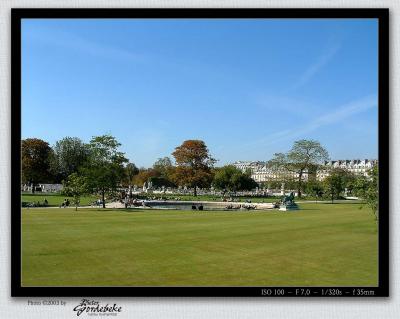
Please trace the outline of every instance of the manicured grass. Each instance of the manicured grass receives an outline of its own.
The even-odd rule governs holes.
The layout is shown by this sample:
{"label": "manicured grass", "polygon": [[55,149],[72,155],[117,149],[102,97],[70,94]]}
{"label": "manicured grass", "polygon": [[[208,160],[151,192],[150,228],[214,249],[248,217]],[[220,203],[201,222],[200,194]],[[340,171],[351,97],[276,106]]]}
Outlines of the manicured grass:
{"label": "manicured grass", "polygon": [[359,209],[359,204],[310,204],[300,204],[302,210],[294,212],[211,212],[136,210],[82,209],[76,212],[72,209],[22,209],[22,286],[29,286],[256,286],[377,286],[377,225],[367,208]]}
{"label": "manicured grass", "polygon": [[[50,206],[56,206],[58,207],[67,197],[72,203],[72,198],[57,194],[58,195],[50,194],[22,194],[21,197],[21,202],[34,202],[34,203],[38,202],[43,203],[45,198],[48,202],[49,207]],[[90,205],[90,203],[100,198],[99,196],[82,196],[81,199],[81,206],[85,206]]]}

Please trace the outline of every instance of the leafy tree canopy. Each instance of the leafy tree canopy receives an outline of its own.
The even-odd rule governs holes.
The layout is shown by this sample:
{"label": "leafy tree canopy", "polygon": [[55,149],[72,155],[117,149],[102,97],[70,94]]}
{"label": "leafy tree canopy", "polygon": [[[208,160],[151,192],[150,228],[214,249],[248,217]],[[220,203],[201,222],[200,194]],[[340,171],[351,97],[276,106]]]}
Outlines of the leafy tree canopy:
{"label": "leafy tree canopy", "polygon": [[132,185],[134,176],[136,176],[139,172],[139,170],[134,163],[127,163],[125,167],[125,176],[124,181],[128,186],[131,185]]}
{"label": "leafy tree canopy", "polygon": [[247,190],[251,190],[257,187],[259,185],[251,178],[249,173],[244,173],[239,169],[232,165],[228,165],[218,169],[215,174],[213,182],[214,187],[218,189],[232,191]]}
{"label": "leafy tree canopy", "polygon": [[153,168],[156,169],[160,170],[160,171],[166,168],[169,168],[173,166],[171,159],[168,157],[164,157],[162,158],[158,158],[158,160],[153,164]]}
{"label": "leafy tree canopy", "polygon": [[177,167],[175,169],[173,178],[176,184],[179,185],[193,187],[195,196],[198,195],[196,191],[197,187],[209,187],[211,183],[213,176],[211,169],[216,161],[210,154],[208,149],[204,141],[198,140],[186,140],[180,146],[176,147],[174,152],[171,154],[174,156]]}
{"label": "leafy tree canopy", "polygon": [[301,197],[301,193],[304,171],[315,171],[317,167],[325,161],[329,159],[329,155],[327,151],[318,141],[312,140],[298,140],[300,141],[295,141],[290,151],[286,153],[276,153],[272,159],[267,163],[271,167],[279,168],[298,174],[297,182],[298,196]]}
{"label": "leafy tree canopy", "polygon": [[169,181],[169,185],[172,185],[172,176],[174,172],[174,167],[170,158],[169,157],[165,157],[163,158],[159,158],[153,165],[153,170],[157,171],[162,178]]}
{"label": "leafy tree canopy", "polygon": [[[47,142],[40,139],[34,138],[29,138],[21,141],[21,147],[22,176],[22,182],[33,184],[33,186],[40,182],[47,182],[53,180],[50,171],[50,159],[52,155],[52,150]],[[32,192],[34,192],[35,187],[32,187]]]}
{"label": "leafy tree canopy", "polygon": [[356,195],[362,198],[371,209],[377,222],[379,219],[379,175],[378,166],[376,166],[368,172],[368,176],[359,176],[356,180],[354,184],[354,191]]}
{"label": "leafy tree canopy", "polygon": [[315,180],[308,180],[304,187],[305,191],[309,196],[313,196],[317,202],[317,199],[322,197],[324,193],[324,186],[322,182]]}
{"label": "leafy tree canopy", "polygon": [[65,179],[66,178],[73,173],[78,172],[79,167],[83,165],[87,161],[89,154],[89,147],[78,138],[76,137],[66,137],[58,141],[57,141],[53,147],[54,155],[51,162],[51,168],[52,170],[59,180]]}
{"label": "leafy tree canopy", "polygon": [[128,162],[123,153],[118,150],[120,145],[114,137],[110,135],[99,136],[93,137],[89,144],[89,159],[86,166],[81,170],[84,176],[88,177],[88,182],[92,189],[101,193],[103,204],[103,208],[105,208],[105,193],[115,190],[117,187],[123,180],[125,176],[124,163]]}
{"label": "leafy tree canopy", "polygon": [[323,181],[325,193],[330,195],[333,204],[333,200],[340,198],[343,192],[347,186],[350,181],[354,178],[353,174],[347,170],[339,168],[336,168],[331,170],[330,174]]}
{"label": "leafy tree canopy", "polygon": [[80,198],[84,195],[89,193],[90,191],[89,185],[87,177],[81,176],[76,173],[72,173],[72,174],[68,176],[67,180],[64,181],[63,186],[63,193],[67,195],[68,196],[72,196],[73,198],[73,203],[75,206],[76,210],[77,210],[80,203]]}

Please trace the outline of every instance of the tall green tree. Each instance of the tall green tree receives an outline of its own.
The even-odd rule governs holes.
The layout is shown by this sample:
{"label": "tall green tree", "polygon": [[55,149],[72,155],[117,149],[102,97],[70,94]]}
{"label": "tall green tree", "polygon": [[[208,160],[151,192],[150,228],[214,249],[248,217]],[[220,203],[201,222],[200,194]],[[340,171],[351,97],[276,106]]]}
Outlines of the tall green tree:
{"label": "tall green tree", "polygon": [[22,182],[30,184],[32,187],[32,193],[36,192],[35,191],[35,185],[40,182],[47,182],[52,180],[50,169],[50,159],[52,155],[52,150],[47,142],[40,139],[34,138],[30,138],[22,140],[21,145],[22,178]]}
{"label": "tall green tree", "polygon": [[374,166],[368,173],[368,176],[358,176],[354,184],[354,191],[356,195],[362,198],[371,209],[375,219],[377,223],[379,219],[379,175],[378,166]]}
{"label": "tall green tree", "polygon": [[197,196],[197,187],[210,187],[213,177],[212,168],[216,160],[211,155],[204,141],[198,140],[186,140],[180,146],[176,147],[174,152],[171,154],[175,157],[176,167],[173,178],[176,184],[179,185],[192,187],[194,190],[194,196]]}
{"label": "tall green tree", "polygon": [[121,144],[112,135],[104,135],[98,136],[92,138],[89,144],[89,159],[85,167],[82,168],[82,175],[88,177],[88,183],[93,190],[100,193],[102,198],[103,208],[105,208],[105,194],[115,190],[123,180],[125,175],[124,164],[128,161],[125,157],[123,153],[118,150]]}
{"label": "tall green tree", "polygon": [[315,180],[310,180],[305,183],[305,190],[308,195],[314,197],[316,202],[317,202],[317,200],[323,196],[324,192],[324,186],[322,182]]}
{"label": "tall green tree", "polygon": [[326,177],[323,182],[325,193],[330,195],[332,203],[333,203],[334,199],[338,199],[341,196],[349,182],[353,177],[353,174],[345,169],[336,168],[331,170],[329,176]]}
{"label": "tall green tree", "polygon": [[[284,189],[287,190],[292,190],[298,188],[298,180],[297,180],[291,176],[285,176],[287,177],[280,181],[280,185],[282,185],[283,182],[284,184]],[[301,191],[303,191],[304,187],[303,182],[301,185]]]}
{"label": "tall green tree", "polygon": [[251,190],[257,187],[258,185],[251,177],[249,172],[244,173],[239,169],[232,165],[227,165],[216,170],[215,175],[213,180],[213,184],[216,189],[225,190],[229,191],[234,192],[242,190]]}
{"label": "tall green tree", "polygon": [[132,185],[134,177],[139,173],[139,170],[134,163],[127,163],[124,169],[124,177],[125,186],[128,186],[129,188],[130,194],[130,198],[132,195]]}
{"label": "tall green tree", "polygon": [[154,186],[159,187],[163,186],[168,187],[175,187],[176,185],[174,182],[173,177],[175,170],[175,168],[170,158],[168,157],[162,157],[164,158],[159,158],[153,165],[153,170],[156,172],[158,176],[152,176],[149,181],[151,181]]}
{"label": "tall green tree", "polygon": [[126,180],[128,184],[128,186],[131,185],[133,179],[135,175],[137,175],[139,172],[139,170],[134,163],[127,163],[125,167],[125,172]]}
{"label": "tall green tree", "polygon": [[57,141],[53,147],[53,155],[51,163],[51,168],[58,180],[60,181],[66,178],[73,173],[78,172],[79,167],[84,165],[88,159],[89,151],[89,147],[78,138],[76,137],[66,137],[58,141]]}
{"label": "tall green tree", "polygon": [[267,184],[267,188],[276,189],[280,189],[282,184],[282,182],[281,181],[271,180],[273,181],[269,181]]}
{"label": "tall green tree", "polygon": [[164,157],[162,158],[158,158],[158,159],[153,165],[153,169],[159,171],[162,177],[166,177],[168,176],[168,172],[173,166],[171,159],[168,157]]}
{"label": "tall green tree", "polygon": [[297,185],[298,197],[301,197],[302,187],[305,171],[315,171],[316,167],[323,163],[325,161],[329,159],[329,155],[326,149],[318,141],[312,140],[298,140],[300,141],[295,141],[290,151],[286,153],[276,153],[272,159],[268,163],[269,167],[280,168],[297,175]]}
{"label": "tall green tree", "polygon": [[88,180],[86,177],[79,175],[76,173],[71,173],[73,174],[69,175],[67,179],[63,181],[63,193],[68,196],[72,196],[73,198],[72,203],[75,205],[75,209],[77,212],[81,197],[82,196],[89,193],[90,191],[89,187]]}

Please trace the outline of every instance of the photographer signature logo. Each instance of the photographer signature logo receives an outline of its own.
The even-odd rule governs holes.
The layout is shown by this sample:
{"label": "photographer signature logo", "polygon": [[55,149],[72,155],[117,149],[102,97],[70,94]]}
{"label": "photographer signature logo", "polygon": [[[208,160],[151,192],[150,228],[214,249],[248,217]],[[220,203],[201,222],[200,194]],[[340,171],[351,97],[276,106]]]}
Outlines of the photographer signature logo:
{"label": "photographer signature logo", "polygon": [[83,313],[85,313],[88,315],[92,316],[96,316],[100,315],[103,316],[107,316],[111,315],[116,316],[118,313],[122,311],[122,307],[114,303],[113,305],[109,305],[108,303],[105,305],[101,305],[99,301],[92,300],[88,299],[82,299],[80,303],[76,306],[74,307],[73,311],[76,312],[76,315],[79,316]]}

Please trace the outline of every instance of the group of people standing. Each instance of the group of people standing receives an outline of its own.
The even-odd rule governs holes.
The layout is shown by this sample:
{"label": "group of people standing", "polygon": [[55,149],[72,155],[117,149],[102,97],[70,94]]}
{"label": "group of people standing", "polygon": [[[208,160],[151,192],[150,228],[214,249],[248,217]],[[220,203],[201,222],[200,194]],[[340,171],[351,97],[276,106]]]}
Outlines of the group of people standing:
{"label": "group of people standing", "polygon": [[69,207],[70,203],[69,199],[64,199],[63,203],[61,203],[60,208],[64,208]]}

